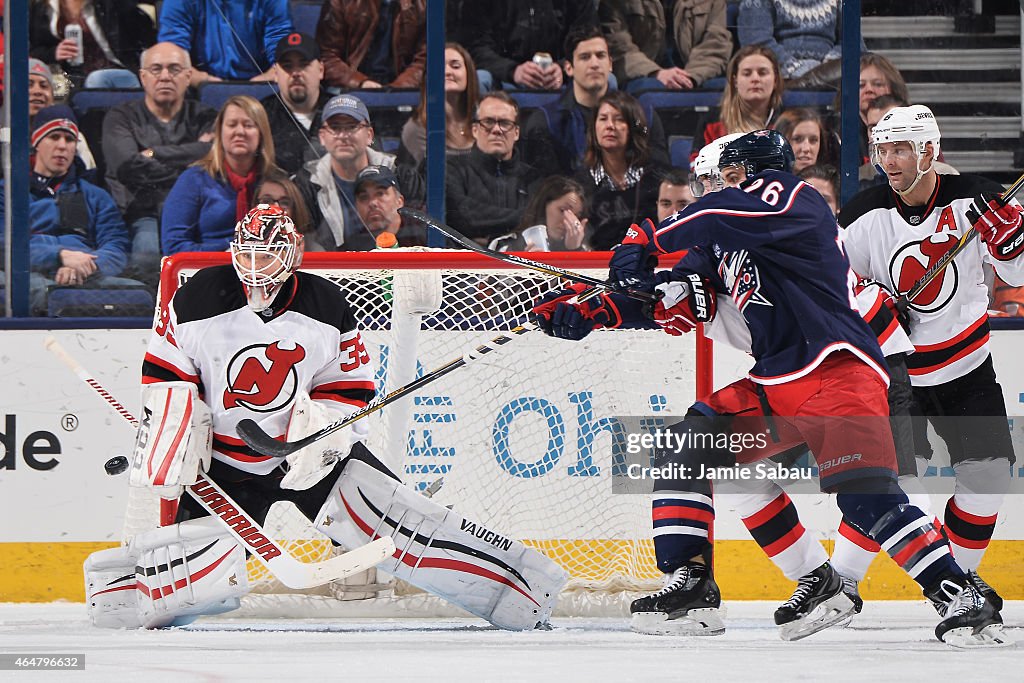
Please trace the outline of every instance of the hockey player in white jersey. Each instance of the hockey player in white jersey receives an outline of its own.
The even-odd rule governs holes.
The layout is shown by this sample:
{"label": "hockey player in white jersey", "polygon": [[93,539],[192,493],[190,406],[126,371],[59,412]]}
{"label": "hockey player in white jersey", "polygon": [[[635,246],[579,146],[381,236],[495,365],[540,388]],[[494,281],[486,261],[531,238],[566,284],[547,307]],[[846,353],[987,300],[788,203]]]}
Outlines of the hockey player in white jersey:
{"label": "hockey player in white jersey", "polygon": [[[1003,280],[1014,285],[1024,284],[1024,233],[1019,202],[1012,199],[1004,205],[998,198],[1001,186],[976,175],[937,175],[933,164],[939,152],[940,134],[934,115],[927,107],[917,105],[892,109],[873,128],[871,144],[872,159],[887,175],[888,185],[862,191],[843,208],[838,218],[852,268],[861,275],[883,282],[895,292],[908,292],[919,278],[974,225],[981,239],[968,245],[908,306],[910,337],[916,350],[907,360],[916,412],[927,417],[948,448],[956,477],[955,491],[945,507],[943,531],[949,540],[956,560],[994,607],[1001,608],[1001,598],[975,573],[994,531],[997,515],[1009,483],[1010,467],[1015,458],[1010,438],[1003,395],[995,376],[989,348],[988,293],[981,266],[989,263]],[[945,596],[929,596],[940,610]]]}
{"label": "hockey player in white jersey", "polygon": [[[251,450],[238,436],[235,427],[242,418],[255,419],[268,434],[295,441],[367,405],[375,395],[374,364],[361,339],[352,310],[340,288],[328,280],[299,270],[304,240],[279,206],[261,204],[238,223],[230,248],[233,264],[202,269],[178,289],[154,327],[143,365],[143,411],[131,472],[132,484],[150,487],[164,499],[177,499],[201,470],[261,525],[275,501],[289,501],[333,542],[351,550],[382,536],[392,536],[398,550],[377,568],[441,597],[502,628],[527,629],[547,620],[568,575],[550,559],[497,532],[478,533],[487,526],[438,504],[408,488],[363,445],[368,425],[364,419],[280,460]],[[248,590],[243,547],[191,497],[181,496],[174,525],[136,535],[127,546],[94,553],[85,564],[88,608],[95,625],[158,628],[233,609]]]}

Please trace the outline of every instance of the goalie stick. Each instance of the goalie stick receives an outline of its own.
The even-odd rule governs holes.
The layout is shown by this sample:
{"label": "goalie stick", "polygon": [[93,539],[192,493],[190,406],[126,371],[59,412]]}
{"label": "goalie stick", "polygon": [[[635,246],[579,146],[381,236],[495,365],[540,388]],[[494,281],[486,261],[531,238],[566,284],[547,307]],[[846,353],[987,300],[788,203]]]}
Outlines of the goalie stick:
{"label": "goalie stick", "polygon": [[[306,563],[297,560],[269,536],[261,526],[228,496],[217,484],[200,472],[195,483],[183,488],[210,514],[221,521],[234,538],[246,548],[284,585],[295,590],[316,587],[371,568],[392,555],[396,549],[391,536],[382,537],[365,545],[322,562]],[[72,357],[63,348],[51,335],[44,340],[44,347],[67,365],[81,380],[92,388],[120,415],[134,427],[138,427],[138,420]]]}
{"label": "goalie stick", "polygon": [[417,210],[404,207],[398,209],[399,213],[416,220],[436,230],[466,248],[482,255],[529,269],[563,278],[627,296],[633,299],[647,303],[656,303],[659,297],[654,294],[631,288],[621,288],[609,282],[556,266],[544,263],[510,253],[496,251],[483,246],[446,225]]}
{"label": "goalie stick", "polygon": [[[899,309],[905,312],[910,305],[921,293],[978,235],[977,231],[972,224],[964,233],[953,247],[935,262],[914,284],[908,291],[899,298],[896,304]],[[1024,175],[1022,175],[1005,191],[1000,196],[1000,202],[1004,205],[1014,198],[1024,184]]]}

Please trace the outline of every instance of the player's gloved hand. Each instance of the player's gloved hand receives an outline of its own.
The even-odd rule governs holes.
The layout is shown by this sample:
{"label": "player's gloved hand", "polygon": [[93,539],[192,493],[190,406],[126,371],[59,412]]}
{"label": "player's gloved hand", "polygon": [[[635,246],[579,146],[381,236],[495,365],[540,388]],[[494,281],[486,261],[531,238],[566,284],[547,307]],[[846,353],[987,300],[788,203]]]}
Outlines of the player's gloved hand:
{"label": "player's gloved hand", "polygon": [[994,258],[1001,261],[1013,260],[1024,251],[1024,231],[1021,207],[1015,203],[1002,204],[998,196],[992,193],[984,193],[975,198],[967,212],[967,216]]}
{"label": "player's gloved hand", "polygon": [[531,318],[547,335],[561,338],[575,340],[583,339],[595,328],[611,328],[618,327],[622,321],[620,313],[608,295],[602,294],[588,299],[582,302],[574,300],[580,293],[587,289],[586,285],[577,284],[564,289],[548,293],[537,302],[532,310]]}
{"label": "player's gloved hand", "polygon": [[707,323],[714,319],[716,311],[716,295],[707,280],[697,273],[689,273],[683,281],[675,280],[657,285],[657,289],[662,295],[659,301],[655,303],[653,310],[654,321],[668,334],[676,336],[693,331],[698,323]]}
{"label": "player's gloved hand", "polygon": [[621,243],[614,248],[614,252],[609,264],[609,282],[621,288],[631,288],[643,291],[653,291],[655,283],[654,276],[654,269],[657,263],[656,248],[653,243],[655,227],[651,219],[645,219],[640,225],[632,224]]}

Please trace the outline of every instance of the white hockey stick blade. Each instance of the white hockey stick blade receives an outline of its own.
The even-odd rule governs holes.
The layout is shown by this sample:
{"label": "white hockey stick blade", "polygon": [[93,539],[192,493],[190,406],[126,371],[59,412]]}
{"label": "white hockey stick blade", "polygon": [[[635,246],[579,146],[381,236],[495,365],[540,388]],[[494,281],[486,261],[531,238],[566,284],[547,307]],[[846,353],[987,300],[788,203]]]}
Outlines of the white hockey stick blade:
{"label": "white hockey stick blade", "polygon": [[297,560],[276,542],[262,533],[260,526],[243,511],[230,503],[230,497],[214,482],[200,473],[196,483],[185,488],[189,494],[212,515],[221,519],[232,535],[276,577],[286,586],[293,589],[303,589],[319,586],[371,568],[395,553],[395,546],[391,537],[382,537],[365,545],[322,562],[306,563]]}

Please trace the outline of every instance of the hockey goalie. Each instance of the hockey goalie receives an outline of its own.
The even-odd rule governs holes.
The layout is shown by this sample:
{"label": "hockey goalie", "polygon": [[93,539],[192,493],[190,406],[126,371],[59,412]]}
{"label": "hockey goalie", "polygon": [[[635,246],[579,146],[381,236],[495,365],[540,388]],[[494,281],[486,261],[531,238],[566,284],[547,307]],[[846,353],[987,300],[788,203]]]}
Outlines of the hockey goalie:
{"label": "hockey goalie", "polygon": [[181,495],[201,477],[219,486],[256,524],[263,525],[273,502],[289,501],[335,544],[354,550],[379,537],[392,536],[397,550],[377,567],[505,629],[528,630],[547,620],[568,575],[547,557],[516,542],[496,547],[463,530],[480,525],[408,488],[365,447],[366,421],[362,420],[282,459],[254,452],[238,437],[234,427],[243,418],[254,419],[269,434],[289,440],[302,438],[366,405],[374,397],[374,368],[342,291],[329,280],[297,270],[303,255],[303,238],[277,205],[259,205],[238,222],[230,248],[233,264],[202,269],[178,290],[155,324],[143,365],[143,411],[131,465],[131,485],[151,487],[163,499],[180,499],[175,524],[135,535],[125,546],[93,553],[85,562],[87,604],[92,623],[102,627],[155,628],[185,624],[200,616],[229,612],[249,590],[245,566],[246,550],[222,513],[213,517],[193,495]]}

